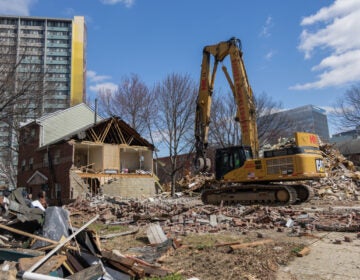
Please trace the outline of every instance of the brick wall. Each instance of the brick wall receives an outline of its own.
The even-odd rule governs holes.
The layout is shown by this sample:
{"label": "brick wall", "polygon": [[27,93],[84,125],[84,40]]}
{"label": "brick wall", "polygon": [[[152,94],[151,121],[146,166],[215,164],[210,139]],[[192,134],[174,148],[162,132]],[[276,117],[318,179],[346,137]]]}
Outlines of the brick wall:
{"label": "brick wall", "polygon": [[[72,165],[73,146],[67,142],[60,143],[39,149],[39,142],[40,126],[34,123],[34,124],[24,127],[20,133],[18,172],[18,187],[26,187],[29,191],[33,192],[33,197],[35,198],[38,192],[42,187],[46,187],[46,193],[50,204],[57,205],[61,204],[63,200],[70,197],[70,190],[69,171]],[[38,171],[49,179],[46,185],[32,185],[27,182],[36,171]],[[56,195],[55,183],[60,186]]]}
{"label": "brick wall", "polygon": [[156,192],[155,184],[154,182],[154,178],[149,176],[145,177],[146,176],[140,177],[134,177],[130,178],[126,177],[121,178],[121,177],[117,178],[110,183],[103,185],[103,193],[107,195],[114,196],[120,196],[126,198],[141,198],[153,196]]}

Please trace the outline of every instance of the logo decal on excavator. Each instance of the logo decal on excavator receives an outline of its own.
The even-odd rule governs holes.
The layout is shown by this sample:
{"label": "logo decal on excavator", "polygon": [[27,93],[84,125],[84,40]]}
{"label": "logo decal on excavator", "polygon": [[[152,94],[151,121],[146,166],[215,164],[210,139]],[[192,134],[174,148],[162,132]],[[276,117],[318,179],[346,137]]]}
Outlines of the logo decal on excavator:
{"label": "logo decal on excavator", "polygon": [[323,172],[325,171],[324,164],[322,159],[317,159],[315,160],[316,168],[317,172]]}
{"label": "logo decal on excavator", "polygon": [[317,141],[317,137],[314,135],[309,135],[309,139],[310,143],[314,144],[318,144]]}

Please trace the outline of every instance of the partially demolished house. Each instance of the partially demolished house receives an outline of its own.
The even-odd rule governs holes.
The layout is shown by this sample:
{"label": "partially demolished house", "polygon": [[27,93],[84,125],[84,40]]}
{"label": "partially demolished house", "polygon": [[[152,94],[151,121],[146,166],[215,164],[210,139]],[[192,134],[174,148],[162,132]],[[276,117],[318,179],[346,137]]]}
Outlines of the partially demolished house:
{"label": "partially demolished house", "polygon": [[112,117],[105,119],[99,118],[86,104],[80,104],[71,108],[48,115],[22,126],[20,133],[18,175],[18,187],[23,187],[35,197],[41,190],[45,190],[50,204],[59,205],[66,203],[80,196],[93,195],[101,193],[113,196],[132,197],[146,197],[152,195],[156,192],[152,170],[153,162],[153,145],[143,138],[132,128],[118,117]]}

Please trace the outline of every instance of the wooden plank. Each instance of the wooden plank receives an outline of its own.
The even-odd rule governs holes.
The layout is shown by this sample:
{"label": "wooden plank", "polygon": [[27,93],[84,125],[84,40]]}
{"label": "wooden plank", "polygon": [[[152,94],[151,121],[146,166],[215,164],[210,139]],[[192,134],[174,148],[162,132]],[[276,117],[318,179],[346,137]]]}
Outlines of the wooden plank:
{"label": "wooden plank", "polygon": [[145,276],[144,270],[143,269],[138,267],[135,261],[135,260],[125,257],[127,256],[120,255],[120,253],[109,252],[107,251],[102,251],[102,256],[106,258],[108,262],[109,263],[115,267],[119,268],[119,269],[128,274],[132,276],[129,272],[129,269],[139,277],[141,277]]}
{"label": "wooden plank", "polygon": [[162,229],[160,225],[156,224],[150,224],[146,232],[148,238],[150,243],[153,244],[159,244],[164,242],[168,239]]}
{"label": "wooden plank", "polygon": [[104,273],[104,272],[101,264],[95,264],[97,265],[93,265],[66,278],[66,279],[77,280],[93,280],[98,279],[105,274]]}
{"label": "wooden plank", "polygon": [[103,257],[109,260],[111,260],[119,263],[126,266],[130,267],[134,265],[135,261],[126,257],[117,255],[111,252],[107,251],[102,251],[101,253]]}
{"label": "wooden plank", "polygon": [[149,275],[160,276],[165,276],[169,274],[170,272],[167,270],[159,267],[155,265],[149,263],[141,259],[137,258],[133,256],[129,256],[127,255],[126,257],[135,261],[137,266],[143,269],[145,273],[145,274]]}
{"label": "wooden plank", "polygon": [[[23,231],[17,229],[1,224],[0,223],[0,228],[4,229],[11,232],[25,236],[39,240],[47,242],[53,244],[58,245],[59,243],[58,241],[54,241],[54,240],[39,236]],[[70,246],[64,245],[68,248],[74,250],[78,251],[78,248]]]}
{"label": "wooden plank", "polygon": [[274,240],[270,239],[266,239],[264,240],[258,241],[246,243],[239,244],[237,245],[232,245],[229,247],[233,250],[235,250],[250,247],[254,247],[267,244],[271,244],[274,243]]}
{"label": "wooden plank", "polygon": [[136,275],[136,273],[131,269],[117,262],[109,260],[109,264],[110,264],[117,269],[118,269],[123,272],[131,276],[131,277],[135,277]]}
{"label": "wooden plank", "polygon": [[[64,255],[56,255],[51,257],[48,261],[38,268],[35,272],[38,273],[47,275],[48,274],[52,271],[56,270],[57,269],[66,261],[67,257]],[[19,261],[19,269],[23,271],[25,271],[29,269],[32,265],[44,257],[42,256],[38,256],[40,257],[28,258],[20,258]]]}
{"label": "wooden plank", "polygon": [[70,252],[66,252],[66,257],[67,255],[68,260],[67,262],[71,264],[72,268],[73,267],[75,272],[78,272],[83,270],[84,268],[80,263]]}
{"label": "wooden plank", "polygon": [[37,261],[43,257],[44,256],[37,256],[39,257],[25,258],[19,258],[18,263],[19,261],[19,270],[24,271],[28,269],[30,267]]}
{"label": "wooden plank", "polygon": [[9,241],[9,238],[5,236],[1,235],[0,234],[0,239],[4,240],[5,241]]}
{"label": "wooden plank", "polygon": [[63,264],[63,265],[71,275],[75,274],[74,268],[72,267],[70,263],[66,262]]}
{"label": "wooden plank", "polygon": [[52,271],[58,270],[57,269],[66,261],[67,257],[64,255],[57,255],[53,256],[38,269],[34,272],[47,275],[48,274]]}
{"label": "wooden plank", "polygon": [[137,268],[138,267],[142,269],[146,275],[153,276],[157,276],[162,277],[166,276],[171,273],[170,271],[160,268],[152,266],[148,266],[141,264],[137,264]]}
{"label": "wooden plank", "polygon": [[297,253],[297,254],[298,257],[302,257],[309,254],[310,252],[310,248],[306,247],[304,247],[301,251]]}

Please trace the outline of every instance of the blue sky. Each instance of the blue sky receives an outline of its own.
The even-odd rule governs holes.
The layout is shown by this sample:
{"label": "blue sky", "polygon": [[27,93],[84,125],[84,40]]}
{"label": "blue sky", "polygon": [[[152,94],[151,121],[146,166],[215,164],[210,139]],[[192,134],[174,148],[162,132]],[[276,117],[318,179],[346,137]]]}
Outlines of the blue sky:
{"label": "blue sky", "polygon": [[[281,101],[284,108],[289,109],[308,104],[312,104],[329,110],[335,102],[350,86],[358,83],[360,79],[360,35],[360,0],[317,1],[251,0],[246,1],[233,0],[73,0],[0,0],[0,14],[44,17],[71,18],[76,15],[85,16],[88,31],[87,56],[87,95],[94,97],[99,89],[107,88],[114,89],[123,77],[135,73],[150,87],[172,72],[188,74],[198,82],[203,47],[226,40],[234,36],[241,39],[243,48],[243,56],[250,83],[255,93],[265,92],[272,97],[274,101]],[[215,88],[226,93],[228,89],[225,79],[221,78],[215,82]],[[337,132],[332,127],[330,133]]]}

